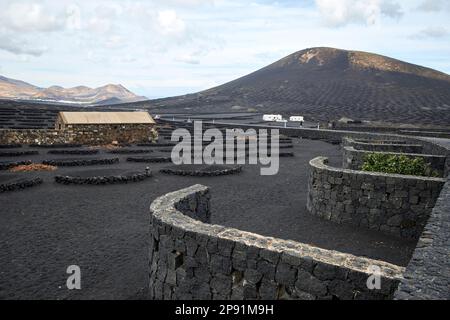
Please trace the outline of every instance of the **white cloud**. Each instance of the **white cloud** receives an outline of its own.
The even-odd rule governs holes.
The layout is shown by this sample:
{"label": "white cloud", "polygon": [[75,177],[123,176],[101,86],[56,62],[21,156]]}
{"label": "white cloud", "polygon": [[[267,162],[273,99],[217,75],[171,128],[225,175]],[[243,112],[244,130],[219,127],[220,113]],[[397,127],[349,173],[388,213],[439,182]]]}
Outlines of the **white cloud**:
{"label": "white cloud", "polygon": [[183,34],[186,30],[186,25],[184,21],[180,18],[174,10],[163,10],[158,12],[157,19],[158,25],[161,32],[165,35],[173,35],[178,36]]}
{"label": "white cloud", "polygon": [[400,19],[404,14],[402,8],[400,4],[394,1],[386,0],[385,0],[381,2],[380,6],[381,14],[385,15],[391,18],[398,19]]}
{"label": "white cloud", "polygon": [[412,34],[412,38],[422,39],[433,38],[435,39],[448,37],[450,34],[448,30],[446,28],[442,27],[429,27],[424,29],[413,35]]}
{"label": "white cloud", "polygon": [[438,12],[444,9],[446,5],[446,0],[424,0],[418,7],[419,10],[427,12]]}
{"label": "white cloud", "polygon": [[193,65],[201,63],[198,57],[194,55],[190,54],[184,54],[175,58],[175,61],[189,64],[193,64]]}
{"label": "white cloud", "polygon": [[41,47],[37,48],[29,44],[28,42],[16,39],[14,37],[0,34],[0,49],[14,54],[22,55],[41,56],[47,49]]}
{"label": "white cloud", "polygon": [[334,0],[315,0],[317,6],[327,25],[333,27],[342,26],[353,23],[372,25],[377,23],[383,15],[393,18],[398,18],[403,15],[401,7],[397,2],[388,0],[342,0],[338,1]]}
{"label": "white cloud", "polygon": [[0,14],[0,25],[9,29],[21,32],[34,32],[32,31],[46,32],[59,30],[64,27],[64,19],[55,15],[47,13],[51,11],[36,3],[18,2],[14,2],[3,8]]}

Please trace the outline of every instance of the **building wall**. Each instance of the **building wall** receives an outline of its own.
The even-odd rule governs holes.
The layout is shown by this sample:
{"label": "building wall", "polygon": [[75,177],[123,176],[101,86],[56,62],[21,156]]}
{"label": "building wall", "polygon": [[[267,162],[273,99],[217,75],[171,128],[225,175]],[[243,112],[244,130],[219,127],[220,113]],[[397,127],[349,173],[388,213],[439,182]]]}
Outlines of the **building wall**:
{"label": "building wall", "polygon": [[318,157],[310,161],[310,173],[308,189],[307,209],[313,214],[334,222],[354,225],[384,232],[411,239],[418,239],[428,219],[432,209],[446,180],[439,178],[432,178],[358,171],[329,167],[326,163],[328,158]]}
{"label": "building wall", "polygon": [[[164,195],[153,202],[150,209],[150,249],[149,266],[150,282],[149,286],[151,298],[156,299],[349,299],[390,299],[398,283],[404,268],[383,262],[324,249],[297,242],[272,238],[221,226],[208,224],[211,214],[209,202],[210,196],[208,188],[200,185],[196,185],[188,188]],[[372,273],[370,268],[374,265],[380,267],[381,285],[380,290],[368,290],[367,280]]]}
{"label": "building wall", "polygon": [[123,143],[134,143],[151,141],[157,137],[157,133],[153,126],[149,125],[137,124],[135,125],[68,125],[65,129],[61,130],[33,129],[4,129],[0,130],[0,144],[9,144],[13,143],[26,144],[43,144],[66,143],[75,143],[92,145],[99,144],[107,144],[116,141]]}
{"label": "building wall", "polygon": [[[352,147],[343,147],[343,168],[346,169],[357,170],[361,170],[364,163],[364,159],[366,155],[374,153],[375,152],[361,150],[357,150]],[[391,152],[382,152],[383,154],[396,155],[402,155],[407,156],[413,158],[420,158],[424,159],[425,163],[429,164],[432,169],[438,173],[440,177],[446,176],[446,165],[445,167],[446,160],[446,156],[438,155],[414,154]]]}
{"label": "building wall", "polygon": [[90,144],[109,143],[113,141],[117,141],[121,143],[128,143],[147,142],[152,140],[154,129],[154,125],[142,124],[126,124],[120,125],[114,124],[112,125],[99,124],[95,125],[66,125],[63,132],[66,136],[69,143],[73,142],[85,144]]}
{"label": "building wall", "polygon": [[56,119],[55,122],[55,129],[57,130],[61,130],[65,128],[65,125],[62,119],[61,114],[58,114]]}

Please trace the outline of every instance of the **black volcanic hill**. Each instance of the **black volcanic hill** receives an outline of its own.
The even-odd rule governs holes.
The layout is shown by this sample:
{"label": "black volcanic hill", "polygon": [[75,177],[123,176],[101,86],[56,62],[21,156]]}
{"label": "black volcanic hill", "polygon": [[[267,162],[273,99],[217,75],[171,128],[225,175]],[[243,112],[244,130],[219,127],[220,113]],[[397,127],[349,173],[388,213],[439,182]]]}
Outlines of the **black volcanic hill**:
{"label": "black volcanic hill", "polygon": [[437,71],[375,54],[329,48],[313,48],[297,52],[251,74],[217,87],[199,93],[153,101],[159,111],[180,112],[220,112],[256,110],[263,112],[274,112],[286,114],[301,114],[318,121],[336,120],[342,117],[365,120],[415,124],[450,125],[450,76]]}

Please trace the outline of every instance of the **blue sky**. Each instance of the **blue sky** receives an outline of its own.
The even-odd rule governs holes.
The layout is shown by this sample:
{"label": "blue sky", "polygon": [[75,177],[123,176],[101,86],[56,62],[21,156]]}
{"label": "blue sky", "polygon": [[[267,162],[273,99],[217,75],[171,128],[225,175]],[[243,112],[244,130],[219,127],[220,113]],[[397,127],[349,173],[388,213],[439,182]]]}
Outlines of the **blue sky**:
{"label": "blue sky", "polygon": [[55,85],[70,87],[81,85],[95,87],[111,83],[120,83],[134,92],[151,98],[190,93],[216,86],[256,70],[293,52],[310,47],[325,46],[374,52],[450,73],[450,0],[342,0],[268,1],[218,0],[112,1],[91,0],[67,1],[63,0],[21,1],[0,0],[0,75],[23,80],[44,87]]}

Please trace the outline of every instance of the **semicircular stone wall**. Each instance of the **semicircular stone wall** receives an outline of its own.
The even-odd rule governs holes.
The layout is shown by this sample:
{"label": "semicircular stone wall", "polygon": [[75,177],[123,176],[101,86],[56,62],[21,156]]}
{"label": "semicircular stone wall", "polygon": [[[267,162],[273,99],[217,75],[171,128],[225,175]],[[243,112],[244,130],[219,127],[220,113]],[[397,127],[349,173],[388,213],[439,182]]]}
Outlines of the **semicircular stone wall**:
{"label": "semicircular stone wall", "polygon": [[[211,212],[209,203],[210,197],[209,189],[201,185],[195,185],[191,187],[167,194],[153,201],[150,208],[150,255],[149,262],[150,284],[150,296],[154,299],[347,299],[391,299],[404,268],[384,262],[324,249],[297,242],[272,238],[221,226],[209,224]],[[381,286],[379,290],[369,290],[366,283],[373,271],[373,266],[380,267]]]}
{"label": "semicircular stone wall", "polygon": [[384,232],[411,239],[418,239],[427,221],[446,180],[441,178],[433,178],[359,171],[331,167],[327,165],[328,158],[318,157],[310,161],[310,174],[308,188],[307,209],[313,214],[334,222],[354,225]]}
{"label": "semicircular stone wall", "polygon": [[351,146],[358,150],[372,151],[387,152],[415,153],[421,153],[424,147],[420,144],[413,144],[407,143],[403,141],[395,142],[389,142],[389,139],[385,142],[381,141],[377,142],[378,141],[362,140],[355,140],[347,137],[342,139],[345,146]]}

